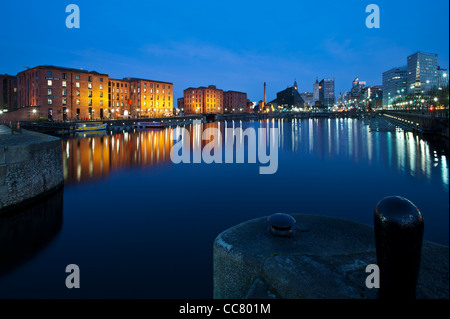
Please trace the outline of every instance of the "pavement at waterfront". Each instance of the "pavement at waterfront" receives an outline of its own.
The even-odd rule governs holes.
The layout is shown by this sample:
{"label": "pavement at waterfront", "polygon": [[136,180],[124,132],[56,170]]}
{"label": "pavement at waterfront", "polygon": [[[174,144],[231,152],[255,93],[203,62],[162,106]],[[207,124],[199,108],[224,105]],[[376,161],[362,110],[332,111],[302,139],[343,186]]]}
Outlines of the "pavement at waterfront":
{"label": "pavement at waterfront", "polygon": [[14,130],[14,134],[11,134],[11,128],[4,125],[0,125],[0,147],[10,146],[14,146],[30,144],[43,142],[50,141],[58,139],[59,138],[48,135],[36,132],[26,130],[22,130],[22,134]]}

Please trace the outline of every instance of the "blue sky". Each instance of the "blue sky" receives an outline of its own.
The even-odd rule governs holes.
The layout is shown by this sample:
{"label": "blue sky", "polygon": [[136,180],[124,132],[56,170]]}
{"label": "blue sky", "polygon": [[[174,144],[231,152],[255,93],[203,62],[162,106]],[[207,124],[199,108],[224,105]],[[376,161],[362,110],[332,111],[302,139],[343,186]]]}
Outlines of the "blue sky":
{"label": "blue sky", "polygon": [[[312,92],[312,85],[316,78],[334,77],[336,81],[336,94],[350,89],[352,80],[357,76],[371,85],[381,84],[382,72],[396,66],[406,65],[406,56],[417,51],[437,53],[439,66],[449,68],[449,2],[443,0],[411,1],[361,0],[331,1],[292,1],[238,0],[216,1],[212,0],[176,1],[55,0],[45,1],[26,0],[2,2],[0,14],[0,73],[15,74],[27,67],[48,64],[93,70],[106,73],[115,78],[131,76],[174,82],[174,98],[182,97],[184,88],[214,84],[222,89],[248,92],[249,99],[255,101],[263,98],[263,82],[267,82],[269,100],[276,98],[276,93],[297,81],[301,92]],[[364,8],[373,2],[380,7],[380,29],[368,29],[365,24],[367,14]],[[67,14],[64,9],[73,2],[80,7],[80,29],[68,29],[65,25]]]}

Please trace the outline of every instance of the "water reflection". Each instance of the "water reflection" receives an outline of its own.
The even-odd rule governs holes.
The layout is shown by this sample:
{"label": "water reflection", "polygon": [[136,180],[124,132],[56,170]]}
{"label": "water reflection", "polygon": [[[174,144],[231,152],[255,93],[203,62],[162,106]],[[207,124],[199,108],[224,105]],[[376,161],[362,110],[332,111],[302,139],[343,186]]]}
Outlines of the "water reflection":
{"label": "water reflection", "polygon": [[395,130],[387,132],[370,131],[368,123],[355,119],[295,119],[290,122],[284,123],[281,119],[278,125],[290,126],[288,130],[280,130],[280,148],[287,143],[290,147],[285,149],[292,153],[305,154],[320,158],[337,158],[344,156],[356,163],[365,162],[384,165],[393,169],[404,172],[417,178],[423,177],[430,180],[434,170],[441,177],[441,181],[445,189],[448,190],[449,180],[448,173],[448,146],[443,142],[425,140],[417,134],[400,130]]}
{"label": "water reflection", "polygon": [[65,184],[72,184],[107,177],[113,171],[128,167],[147,166],[154,166],[166,163],[170,160],[170,150],[172,145],[171,134],[171,129],[166,129],[162,130],[150,130],[104,134],[80,136],[66,140],[63,154],[64,172]]}
{"label": "water reflection", "polygon": [[[248,122],[236,121],[192,124],[184,127],[167,128],[160,130],[147,130],[115,133],[73,138],[64,142],[64,173],[66,184],[76,183],[106,177],[113,171],[128,167],[143,167],[170,164],[170,151],[174,143],[173,138],[181,136],[189,144],[192,163],[202,163],[202,151],[206,144],[211,149],[222,150],[222,158],[226,157],[223,149],[230,137],[224,128],[254,128],[257,136],[259,128],[276,128],[278,132],[278,144],[280,149],[295,154],[307,155],[322,158],[337,158],[344,157],[358,163],[380,164],[416,177],[430,179],[433,170],[438,170],[443,185],[448,191],[448,156],[445,147],[430,142],[411,132],[396,130],[384,132],[370,131],[369,122],[356,119],[317,119],[268,120]],[[207,140],[203,140],[205,130],[216,127],[221,133],[220,137],[207,135]],[[243,143],[248,146],[242,135],[234,143]],[[266,145],[270,145],[268,133]],[[184,135],[189,134],[189,139]]]}
{"label": "water reflection", "polygon": [[62,228],[63,212],[63,189],[33,204],[10,211],[0,217],[0,275],[3,275],[14,269],[19,265],[34,257],[37,253],[43,250],[49,243],[53,241]]}

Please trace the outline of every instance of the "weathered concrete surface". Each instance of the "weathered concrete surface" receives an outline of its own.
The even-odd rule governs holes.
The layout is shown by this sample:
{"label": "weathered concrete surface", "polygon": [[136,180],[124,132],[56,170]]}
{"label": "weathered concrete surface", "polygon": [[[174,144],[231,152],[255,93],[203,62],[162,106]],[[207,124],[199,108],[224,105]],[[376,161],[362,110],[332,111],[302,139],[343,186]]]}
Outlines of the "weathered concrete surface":
{"label": "weathered concrete surface", "polygon": [[62,185],[63,181],[62,152],[61,143],[60,139],[55,137],[25,130],[22,130],[22,134],[11,134],[11,130],[5,126],[0,125],[0,212],[5,209],[10,208],[56,188]]}
{"label": "weathered concrete surface", "polygon": [[[367,275],[365,269],[368,264],[376,264],[376,253],[373,227],[349,221],[317,215],[292,215],[297,221],[294,238],[275,237],[271,235],[265,217],[248,221],[222,232],[214,242],[214,298],[265,298],[310,299],[344,299],[377,298],[377,291],[366,287],[365,282]],[[429,242],[424,242],[421,267],[417,289],[417,298],[449,298],[449,248]]]}

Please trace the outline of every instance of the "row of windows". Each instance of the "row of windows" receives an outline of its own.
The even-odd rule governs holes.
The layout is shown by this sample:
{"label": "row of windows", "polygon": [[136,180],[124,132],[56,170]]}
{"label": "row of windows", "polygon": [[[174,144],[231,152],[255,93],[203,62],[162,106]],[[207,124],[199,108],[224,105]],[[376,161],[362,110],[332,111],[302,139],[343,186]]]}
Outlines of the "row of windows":
{"label": "row of windows", "polygon": [[[53,77],[53,75],[52,71],[48,71],[47,76],[49,77]],[[67,79],[67,73],[62,73],[62,79]],[[88,76],[88,81],[91,82],[93,81],[93,77],[92,76]],[[76,80],[80,80],[81,76],[80,75],[76,75]],[[103,78],[99,78],[100,82],[103,82]],[[36,75],[37,77],[37,73],[36,71]],[[33,77],[33,74],[32,75]]]}
{"label": "row of windows", "polygon": [[[48,89],[48,96],[52,96],[53,94],[53,89]],[[62,96],[67,96],[67,89],[63,89],[62,92]],[[88,93],[88,97],[93,97],[93,91],[89,91]],[[81,96],[81,92],[80,91],[76,91],[76,96]],[[103,96],[103,92],[99,92],[101,93],[99,95],[101,99]]]}
{"label": "row of windows", "polygon": [[[48,87],[49,86],[53,86],[53,80],[47,80]],[[63,87],[67,87],[67,81],[64,80],[61,82],[62,86]],[[76,82],[75,85],[78,89],[79,88],[81,87],[80,82]],[[92,83],[88,83],[88,88],[90,89],[94,88],[93,87]],[[99,86],[100,91],[101,90],[103,90],[103,86],[101,83]]]}
{"label": "row of windows", "polygon": [[[67,99],[65,98],[63,98],[62,103],[62,105],[67,105]],[[48,105],[52,105],[53,103],[53,99],[49,98],[48,101]],[[81,100],[80,99],[76,99],[76,105],[80,105],[81,104]],[[90,106],[94,105],[92,103],[92,99],[89,99],[88,101],[88,105]],[[100,106],[103,106],[103,100],[100,100]]]}
{"label": "row of windows", "polygon": [[[122,106],[123,108],[124,104],[125,103],[117,101],[116,104],[117,107]],[[53,104],[53,100],[52,98],[48,98],[48,105],[52,105]],[[68,99],[64,98],[62,100],[62,105],[67,105],[67,100]],[[91,106],[92,106],[93,101],[92,99],[88,99],[88,105]],[[81,100],[80,99],[76,99],[76,105],[80,105],[81,104]],[[100,100],[100,106],[103,106],[103,100]],[[161,103],[157,102],[156,102],[156,106],[159,107]],[[150,104],[150,106],[154,106],[153,101],[151,101]],[[166,106],[165,102],[162,102],[162,107]],[[147,106],[147,102],[144,102],[143,106]],[[171,105],[169,101],[168,103],[168,107],[172,106]],[[114,105],[114,102],[112,102],[112,105]]]}

